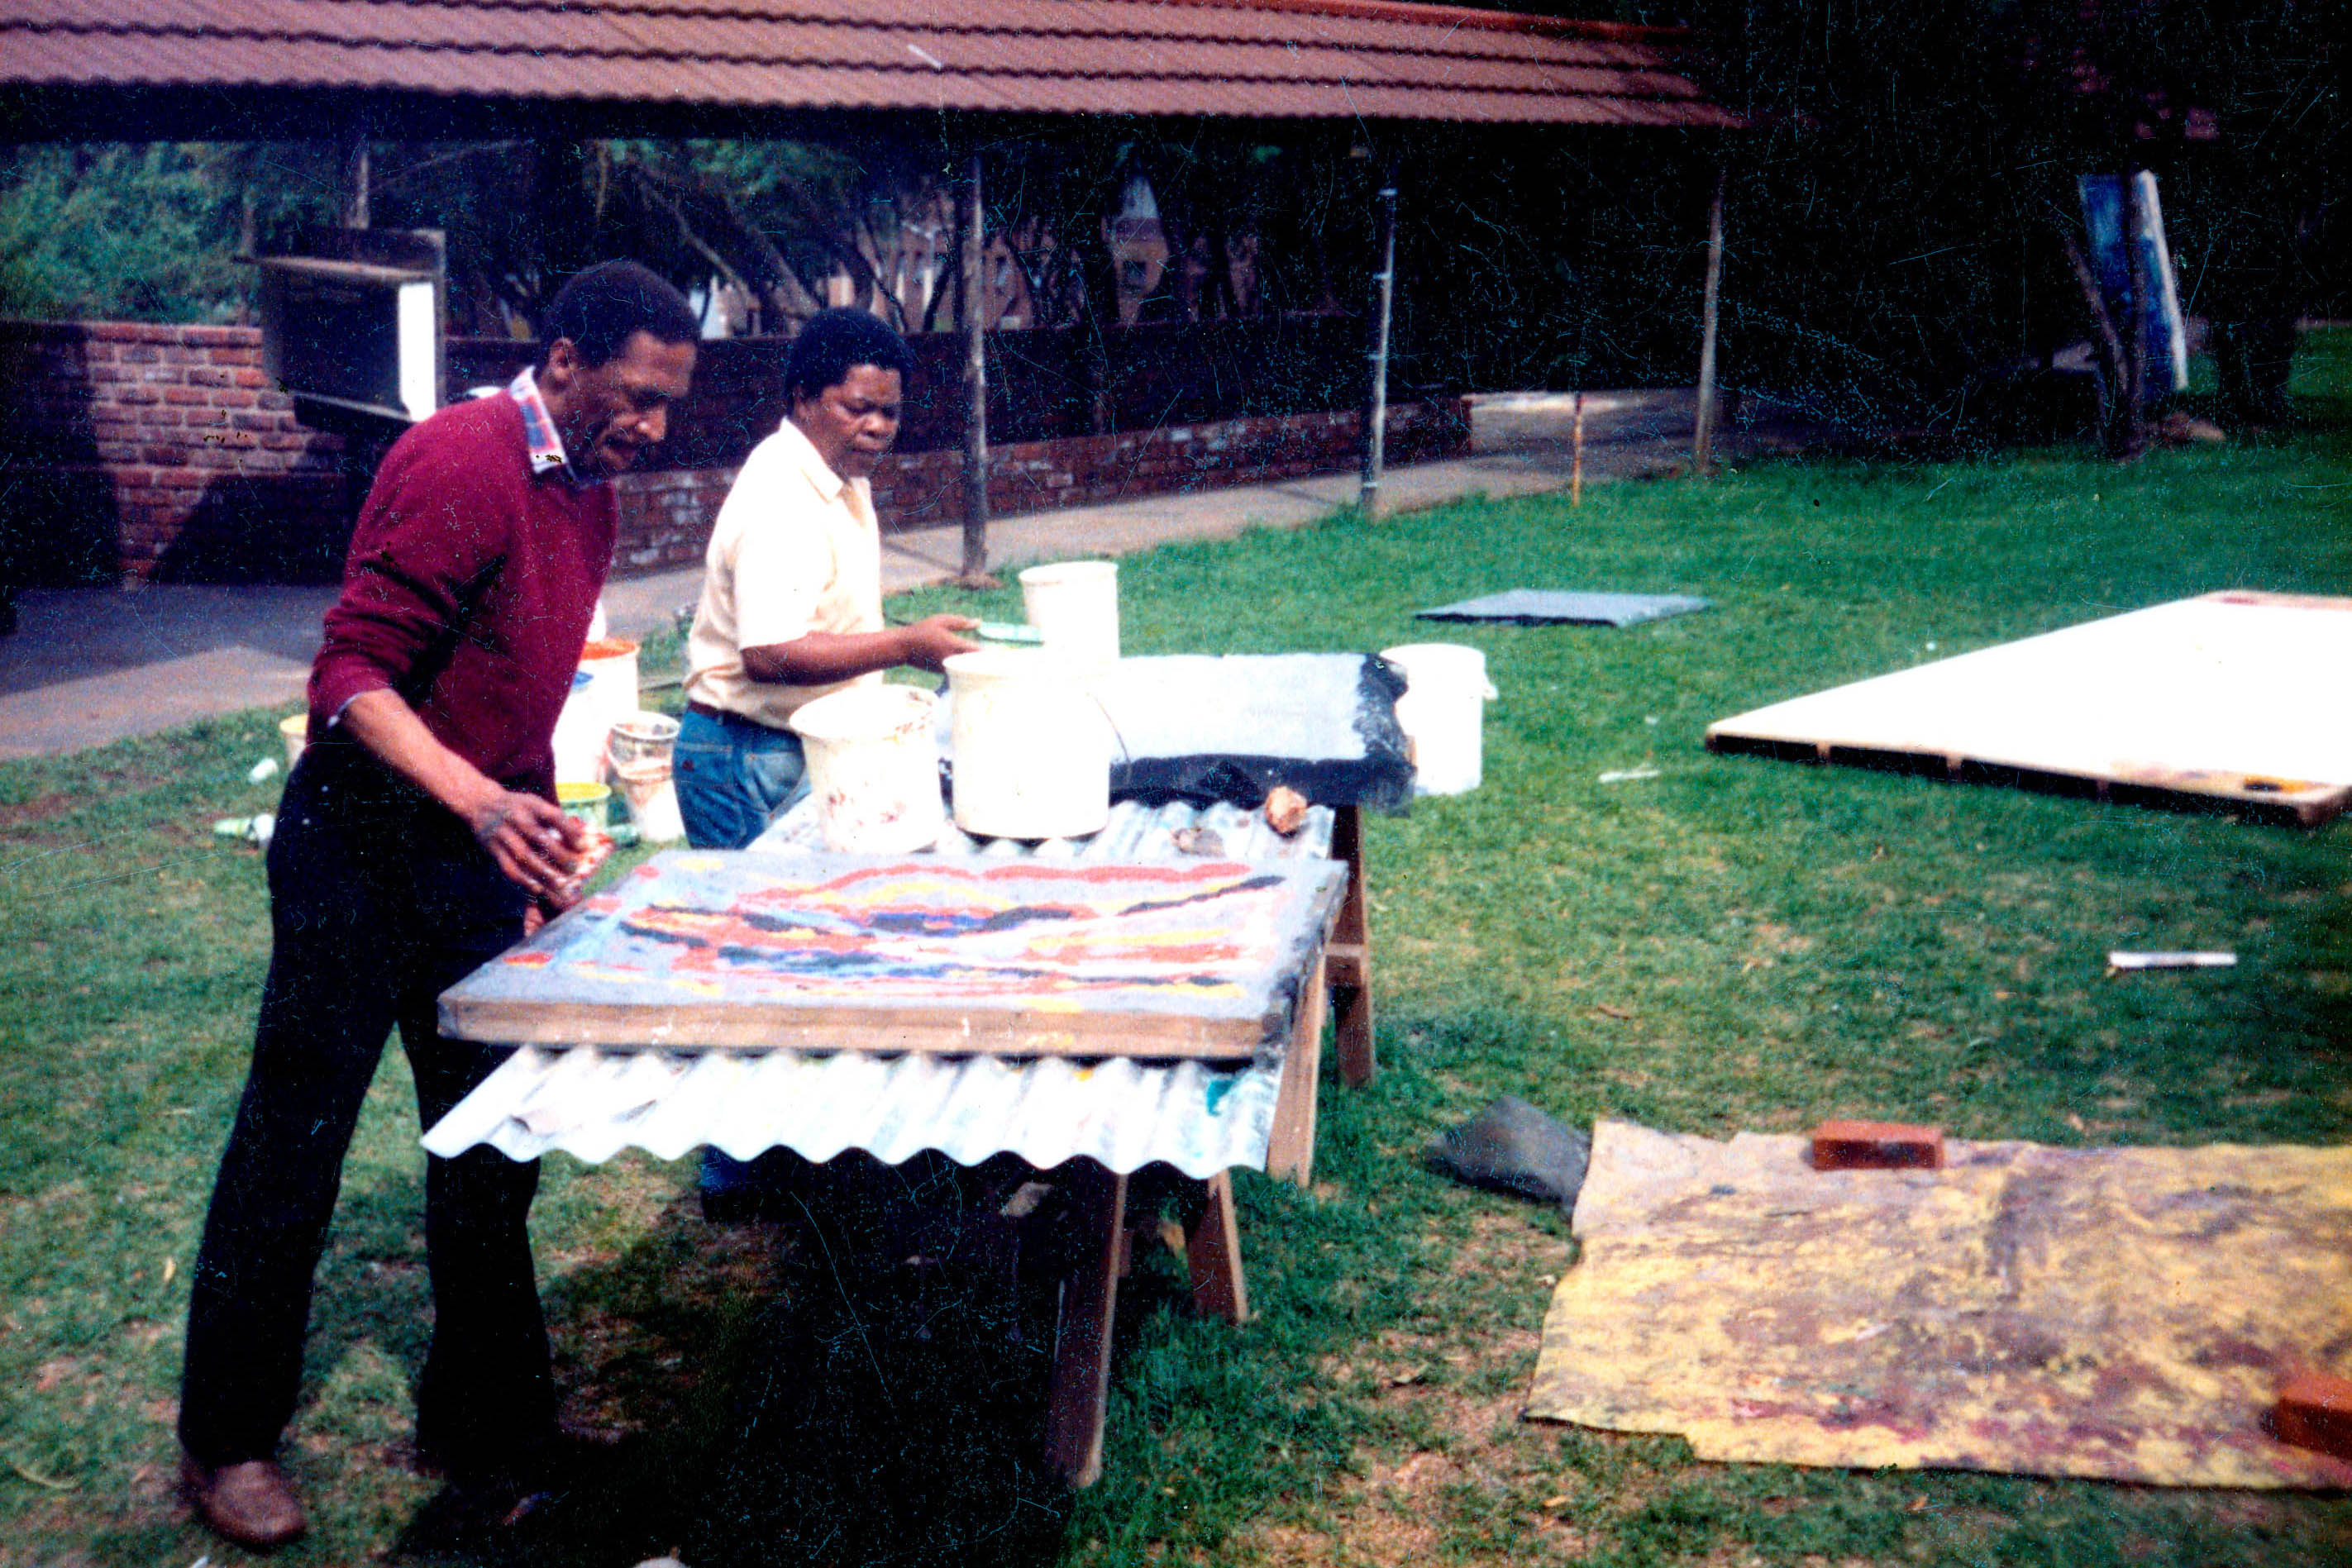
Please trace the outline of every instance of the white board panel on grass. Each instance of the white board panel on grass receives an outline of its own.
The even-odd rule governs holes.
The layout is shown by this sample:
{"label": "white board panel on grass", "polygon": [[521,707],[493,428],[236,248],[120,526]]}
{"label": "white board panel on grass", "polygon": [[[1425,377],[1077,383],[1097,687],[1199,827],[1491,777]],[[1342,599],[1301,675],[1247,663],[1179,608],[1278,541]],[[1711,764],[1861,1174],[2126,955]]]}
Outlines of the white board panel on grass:
{"label": "white board panel on grass", "polygon": [[1707,729],[1707,745],[1717,750],[1804,747],[1824,761],[1893,756],[1940,760],[1953,777],[1971,765],[2085,779],[2099,785],[2211,797],[2285,810],[2306,823],[2324,821],[2344,809],[2352,786],[2352,600],[2226,591],[2115,616],[1793,699],[1717,722]]}

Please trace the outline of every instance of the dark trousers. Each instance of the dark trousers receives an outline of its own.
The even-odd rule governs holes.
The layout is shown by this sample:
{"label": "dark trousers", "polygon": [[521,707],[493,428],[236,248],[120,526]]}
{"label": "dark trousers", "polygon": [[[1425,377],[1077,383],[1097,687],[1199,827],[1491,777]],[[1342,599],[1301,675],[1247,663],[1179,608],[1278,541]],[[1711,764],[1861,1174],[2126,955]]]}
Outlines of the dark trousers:
{"label": "dark trousers", "polygon": [[[395,1023],[411,1062],[424,1125],[433,1124],[506,1059],[506,1050],[442,1038],[435,1023],[437,994],[519,940],[525,901],[457,820],[346,742],[308,749],[288,783],[268,858],[274,944],[249,1074],[215,1184],[194,1275],[178,1431],[191,1455],[215,1467],[270,1457],[296,1408],[312,1286],[361,1105]],[[542,1453],[555,1425],[550,1354],[525,1222],[539,1169],[480,1146],[455,1159],[426,1158],[425,1234],[436,1322],[418,1395],[417,1443],[460,1477],[515,1474]]]}

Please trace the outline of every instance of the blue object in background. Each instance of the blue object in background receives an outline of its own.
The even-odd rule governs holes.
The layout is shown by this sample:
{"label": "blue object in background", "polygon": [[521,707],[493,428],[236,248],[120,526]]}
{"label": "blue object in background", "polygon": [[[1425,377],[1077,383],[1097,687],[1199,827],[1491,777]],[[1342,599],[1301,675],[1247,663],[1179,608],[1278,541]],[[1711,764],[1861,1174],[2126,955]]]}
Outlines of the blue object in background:
{"label": "blue object in background", "polygon": [[2130,265],[2124,233],[2126,179],[2135,182],[2140,223],[2137,241],[2141,249],[2141,269],[2149,285],[2147,300],[2137,302],[2149,369],[2143,401],[2151,403],[2189,388],[2189,374],[2185,321],[2179,301],[2178,284],[2164,231],[2155,174],[2143,169],[2131,174],[2087,174],[2080,177],[2079,187],[2089,243],[2091,267],[2111,319],[2121,333],[2134,304]]}

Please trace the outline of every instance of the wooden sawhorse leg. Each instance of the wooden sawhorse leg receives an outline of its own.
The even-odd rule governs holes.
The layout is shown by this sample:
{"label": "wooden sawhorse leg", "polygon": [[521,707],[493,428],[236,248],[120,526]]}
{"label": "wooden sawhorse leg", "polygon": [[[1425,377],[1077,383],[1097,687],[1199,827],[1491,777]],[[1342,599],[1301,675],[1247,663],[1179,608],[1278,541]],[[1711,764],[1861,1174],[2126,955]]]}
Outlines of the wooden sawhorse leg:
{"label": "wooden sawhorse leg", "polygon": [[1062,1283],[1046,1417],[1045,1450],[1048,1462],[1076,1490],[1092,1485],[1100,1476],[1113,1324],[1118,1280],[1125,1259],[1127,1177],[1084,1158],[1074,1162],[1072,1186],[1073,1223],[1081,1240],[1077,1261]]}
{"label": "wooden sawhorse leg", "polygon": [[[1072,1222],[1081,1239],[1078,1260],[1062,1282],[1059,1316],[1051,1371],[1045,1435],[1046,1458],[1074,1490],[1090,1486],[1100,1478],[1114,1321],[1119,1279],[1127,1272],[1130,1242],[1127,1228],[1128,1179],[1087,1159],[1075,1164],[1071,1180]],[[1195,1310],[1238,1324],[1248,1317],[1246,1285],[1243,1272],[1230,1173],[1219,1172],[1202,1184],[1206,1199],[1186,1235],[1186,1252]]]}
{"label": "wooden sawhorse leg", "polygon": [[1291,1037],[1286,1049],[1265,1168],[1270,1176],[1289,1178],[1301,1186],[1310,1186],[1316,1136],[1321,1039],[1328,1011],[1326,963],[1311,966],[1294,1015]]}
{"label": "wooden sawhorse leg", "polygon": [[1347,804],[1335,809],[1331,856],[1347,866],[1348,883],[1330,942],[1326,946],[1323,967],[1336,1024],[1336,1040],[1341,1082],[1349,1087],[1362,1087],[1377,1071],[1370,987],[1370,956],[1360,807]]}
{"label": "wooden sawhorse leg", "polygon": [[1194,1310],[1203,1316],[1216,1316],[1237,1325],[1249,1318],[1246,1285],[1241,1264],[1237,1225],[1230,1171],[1219,1171],[1205,1181],[1206,1202],[1186,1236],[1186,1253]]}

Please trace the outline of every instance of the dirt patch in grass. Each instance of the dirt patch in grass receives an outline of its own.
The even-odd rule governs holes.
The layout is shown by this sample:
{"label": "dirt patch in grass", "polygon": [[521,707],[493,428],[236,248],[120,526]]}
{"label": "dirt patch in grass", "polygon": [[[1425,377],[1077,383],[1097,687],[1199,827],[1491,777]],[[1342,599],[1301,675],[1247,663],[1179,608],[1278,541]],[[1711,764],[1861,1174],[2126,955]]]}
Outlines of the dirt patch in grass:
{"label": "dirt patch in grass", "polygon": [[20,827],[50,820],[65,814],[75,807],[77,798],[68,792],[54,791],[21,802],[0,805],[0,830]]}

